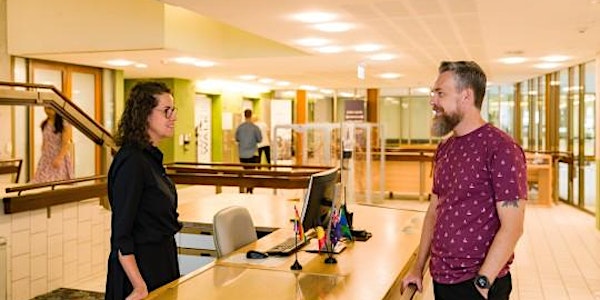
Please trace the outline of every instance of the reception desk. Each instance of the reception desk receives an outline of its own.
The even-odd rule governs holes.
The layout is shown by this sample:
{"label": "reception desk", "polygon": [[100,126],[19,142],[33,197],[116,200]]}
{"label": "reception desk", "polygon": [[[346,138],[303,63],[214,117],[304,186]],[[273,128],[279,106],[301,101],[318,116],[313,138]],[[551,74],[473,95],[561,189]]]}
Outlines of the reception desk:
{"label": "reception desk", "polygon": [[536,154],[526,153],[527,165],[527,176],[529,184],[536,184],[538,193],[537,195],[537,199],[532,199],[531,203],[549,206],[553,204],[552,179],[553,173],[552,156],[545,154]]}
{"label": "reception desk", "polygon": [[298,201],[291,201],[268,195],[220,194],[184,204],[180,208],[180,218],[186,227],[203,228],[207,229],[215,212],[224,207],[232,205],[247,206],[258,229],[275,231],[246,246],[151,293],[149,299],[312,299],[316,298],[373,299],[389,299],[398,297],[400,281],[413,262],[419,240],[424,213],[364,205],[349,205],[349,210],[354,212],[354,227],[365,229],[373,233],[373,237],[365,242],[350,242],[342,253],[335,255],[338,264],[329,264],[323,263],[327,255],[311,253],[300,250],[297,256],[304,269],[293,272],[290,268],[295,259],[294,255],[287,257],[270,257],[263,261],[249,260],[245,258],[244,253],[251,249],[265,250],[293,235],[290,218],[293,214],[293,205],[299,205]]}

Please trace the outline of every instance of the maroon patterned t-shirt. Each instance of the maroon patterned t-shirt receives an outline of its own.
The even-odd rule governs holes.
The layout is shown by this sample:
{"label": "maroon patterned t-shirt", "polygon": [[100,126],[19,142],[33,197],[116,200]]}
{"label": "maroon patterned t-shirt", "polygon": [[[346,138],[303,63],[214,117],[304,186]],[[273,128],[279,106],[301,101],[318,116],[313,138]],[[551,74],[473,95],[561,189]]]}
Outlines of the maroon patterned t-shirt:
{"label": "maroon patterned t-shirt", "polygon": [[[481,266],[500,225],[496,207],[496,202],[508,200],[527,199],[526,165],[523,150],[505,133],[489,124],[485,125],[463,136],[451,137],[439,145],[435,156],[433,192],[438,196],[437,216],[432,241],[430,271],[435,282],[446,284],[458,283],[475,277]],[[507,274],[512,257],[498,275],[500,277]]]}

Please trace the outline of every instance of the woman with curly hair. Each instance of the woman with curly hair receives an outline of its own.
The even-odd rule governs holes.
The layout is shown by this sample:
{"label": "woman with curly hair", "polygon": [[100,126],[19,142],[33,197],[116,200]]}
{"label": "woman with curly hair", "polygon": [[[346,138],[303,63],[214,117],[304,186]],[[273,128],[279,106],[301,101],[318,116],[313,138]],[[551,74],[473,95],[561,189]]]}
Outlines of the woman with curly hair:
{"label": "woman with curly hair", "polygon": [[112,211],[111,228],[111,251],[109,256],[105,299],[143,299],[151,291],[167,283],[180,277],[177,255],[177,249],[174,236],[182,227],[178,219],[177,207],[178,201],[175,186],[166,175],[163,165],[163,154],[157,147],[160,140],[173,136],[176,117],[176,110],[171,92],[164,84],[156,82],[142,82],[135,85],[131,91],[119,123],[116,137],[117,145],[121,147],[114,158],[108,173],[108,196]]}

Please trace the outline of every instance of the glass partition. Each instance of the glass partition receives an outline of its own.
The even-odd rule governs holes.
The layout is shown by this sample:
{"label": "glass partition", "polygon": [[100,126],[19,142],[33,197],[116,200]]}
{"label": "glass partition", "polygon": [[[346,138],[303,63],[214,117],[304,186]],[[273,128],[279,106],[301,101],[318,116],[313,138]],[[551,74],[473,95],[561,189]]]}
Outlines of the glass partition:
{"label": "glass partition", "polygon": [[528,94],[529,92],[529,85],[527,81],[522,82],[520,91],[521,93],[521,101],[520,105],[521,117],[520,123],[521,127],[521,144],[524,149],[529,149],[530,143],[529,145],[530,137],[530,110],[529,103],[530,103]]}
{"label": "glass partition", "polygon": [[[570,112],[572,108],[569,104],[568,98],[569,84],[568,85],[569,79],[568,72],[566,69],[559,72],[559,82],[560,90],[559,94],[558,127],[558,150],[561,152],[572,152],[569,141],[571,133],[571,128],[570,124],[571,116]],[[569,187],[571,183],[569,173],[569,164],[564,162],[558,162],[558,195],[560,200],[568,201],[569,197]]]}
{"label": "glass partition", "polygon": [[598,181],[596,169],[596,155],[595,146],[596,138],[595,127],[596,113],[595,109],[596,103],[596,63],[593,61],[585,64],[583,73],[585,77],[582,81],[584,82],[582,118],[583,122],[583,128],[584,150],[585,162],[583,166],[584,186],[584,195],[582,203],[583,208],[594,213],[598,198],[596,193]]}

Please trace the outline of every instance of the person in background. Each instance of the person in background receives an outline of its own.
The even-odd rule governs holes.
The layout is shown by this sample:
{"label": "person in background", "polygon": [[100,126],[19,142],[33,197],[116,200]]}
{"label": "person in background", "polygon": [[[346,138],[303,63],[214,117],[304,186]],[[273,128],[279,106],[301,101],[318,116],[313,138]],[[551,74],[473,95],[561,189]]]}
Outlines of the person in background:
{"label": "person in background", "polygon": [[[252,112],[250,109],[246,109],[244,112],[245,121],[240,124],[236,130],[235,135],[235,139],[238,144],[239,158],[241,163],[256,163],[255,154],[257,152],[258,144],[262,141],[262,137],[260,129],[252,121]],[[249,187],[246,191],[248,193],[253,193],[253,188]],[[244,166],[244,169],[254,169],[254,166]]]}
{"label": "person in background", "polygon": [[512,288],[510,269],[516,244],[522,234],[527,193],[526,166],[524,152],[508,135],[482,119],[480,112],[486,89],[486,75],[476,62],[441,62],[438,77],[433,88],[430,103],[435,114],[432,127],[432,135],[439,136],[451,135],[440,143],[434,157],[434,179],[430,205],[425,216],[416,262],[403,280],[402,288],[414,283],[421,292],[424,265],[430,255],[430,272],[433,279],[434,296],[436,300],[469,299],[508,299]]}
{"label": "person in background", "polygon": [[47,117],[41,124],[42,134],[43,137],[41,155],[33,179],[29,182],[36,183],[73,179],[73,168],[70,150],[72,135],[72,127],[68,123],[64,121],[61,115],[57,114],[55,110],[49,107],[43,107]]}
{"label": "person in background", "polygon": [[120,120],[116,137],[116,143],[120,148],[113,160],[108,173],[108,196],[112,211],[111,226],[111,251],[109,256],[106,286],[106,299],[122,299],[133,300],[145,298],[149,292],[180,277],[176,245],[174,236],[182,227],[177,213],[178,200],[175,185],[166,175],[163,165],[163,154],[157,147],[160,141],[173,136],[176,117],[176,110],[171,92],[164,84],[156,82],[140,82],[133,87]]}
{"label": "person in background", "polygon": [[254,120],[254,124],[260,129],[262,140],[258,145],[258,158],[255,163],[261,163],[262,158],[262,154],[264,153],[267,164],[271,164],[270,149],[270,133],[267,124],[259,118],[255,116]]}

